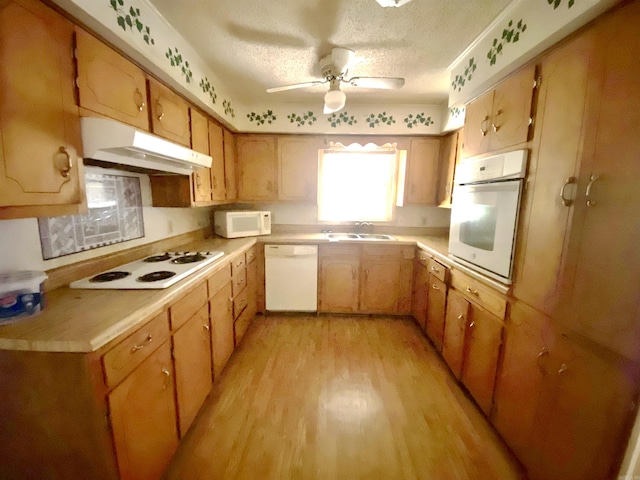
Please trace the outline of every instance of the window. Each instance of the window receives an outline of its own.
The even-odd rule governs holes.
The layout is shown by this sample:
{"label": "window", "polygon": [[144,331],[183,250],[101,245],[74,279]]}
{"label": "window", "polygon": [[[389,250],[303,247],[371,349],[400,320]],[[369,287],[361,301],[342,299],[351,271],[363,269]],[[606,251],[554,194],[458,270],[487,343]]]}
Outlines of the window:
{"label": "window", "polygon": [[318,218],[322,221],[391,221],[394,215],[397,173],[398,169],[398,152],[393,144],[380,147],[370,144],[363,147],[355,144],[347,147],[331,143],[329,149],[322,151],[320,157],[318,199]]}

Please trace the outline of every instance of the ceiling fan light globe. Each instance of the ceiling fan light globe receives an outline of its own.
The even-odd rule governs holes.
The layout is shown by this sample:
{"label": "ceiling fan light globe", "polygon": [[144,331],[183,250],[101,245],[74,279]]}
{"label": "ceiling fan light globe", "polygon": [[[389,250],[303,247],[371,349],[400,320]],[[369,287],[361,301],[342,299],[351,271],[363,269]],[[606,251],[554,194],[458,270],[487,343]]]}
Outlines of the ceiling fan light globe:
{"label": "ceiling fan light globe", "polygon": [[410,2],[412,0],[375,0],[383,7],[399,7],[405,4]]}
{"label": "ceiling fan light globe", "polygon": [[325,110],[330,110],[330,113],[338,111],[344,108],[346,101],[346,97],[345,93],[339,90],[331,90],[326,93],[324,98],[325,106]]}

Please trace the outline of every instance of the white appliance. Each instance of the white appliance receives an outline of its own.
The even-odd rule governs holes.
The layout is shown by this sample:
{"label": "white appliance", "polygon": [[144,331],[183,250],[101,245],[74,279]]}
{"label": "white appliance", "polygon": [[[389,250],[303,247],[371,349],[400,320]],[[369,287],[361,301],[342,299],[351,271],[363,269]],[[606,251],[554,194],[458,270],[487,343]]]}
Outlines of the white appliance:
{"label": "white appliance", "polygon": [[123,265],[113,269],[71,283],[69,287],[80,289],[164,289],[176,283],[215,261],[225,254],[221,251],[209,251],[207,252],[168,252],[155,255]]}
{"label": "white appliance", "polygon": [[226,238],[234,238],[261,235],[266,235],[271,233],[271,212],[267,211],[216,211],[214,214],[214,231],[216,234]]}
{"label": "white appliance", "polygon": [[462,263],[492,278],[508,284],[512,283],[512,267],[522,186],[526,174],[527,150],[519,150],[489,157],[463,159],[456,169],[454,184],[449,245],[449,253]]}
{"label": "white appliance", "polygon": [[85,164],[100,166],[110,168],[118,168],[145,173],[169,173],[189,175],[196,169],[206,167],[211,167],[212,157],[192,150],[159,137],[111,119],[88,117],[81,117],[81,131]]}
{"label": "white appliance", "polygon": [[265,245],[265,276],[266,310],[271,311],[312,312],[317,311],[317,285],[318,245]]}

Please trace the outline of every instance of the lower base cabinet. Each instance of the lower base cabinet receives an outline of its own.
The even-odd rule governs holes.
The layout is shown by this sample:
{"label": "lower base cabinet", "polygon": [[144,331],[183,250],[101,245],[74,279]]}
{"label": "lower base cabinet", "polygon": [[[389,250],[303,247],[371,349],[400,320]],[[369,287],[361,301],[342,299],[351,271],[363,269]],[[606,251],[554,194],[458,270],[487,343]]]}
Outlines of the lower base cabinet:
{"label": "lower base cabinet", "polygon": [[447,299],[447,287],[446,283],[437,278],[434,274],[429,274],[426,322],[426,329],[427,335],[433,343],[438,351],[442,353],[443,344],[445,321],[445,311]]}
{"label": "lower base cabinet", "polygon": [[508,321],[502,367],[496,384],[495,409],[492,422],[527,469],[530,480],[614,479],[634,415],[638,395],[637,386],[640,372],[638,366],[611,353],[555,331],[550,318],[523,304],[517,303],[512,306]]}
{"label": "lower base cabinet", "polygon": [[449,366],[456,378],[461,379],[463,364],[465,356],[465,348],[467,328],[470,315],[470,304],[464,297],[455,290],[451,290],[448,294],[447,302],[446,317],[443,340],[442,355],[446,362]]}
{"label": "lower base cabinet", "polygon": [[178,434],[176,423],[175,393],[170,343],[166,341],[109,394],[108,401],[115,448],[121,480],[154,480],[160,478],[178,446]]}

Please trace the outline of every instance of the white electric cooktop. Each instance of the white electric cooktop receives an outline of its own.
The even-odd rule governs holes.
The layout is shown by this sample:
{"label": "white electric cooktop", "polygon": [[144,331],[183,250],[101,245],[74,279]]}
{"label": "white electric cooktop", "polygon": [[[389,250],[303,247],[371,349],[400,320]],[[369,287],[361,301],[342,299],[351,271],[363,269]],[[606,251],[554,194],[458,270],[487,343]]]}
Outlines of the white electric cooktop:
{"label": "white electric cooktop", "polygon": [[168,252],[155,255],[123,265],[96,275],[70,283],[70,287],[80,289],[164,289],[178,282],[223,256],[225,252],[217,251],[210,251],[206,252]]}

